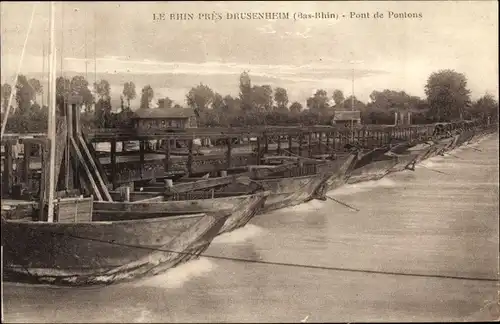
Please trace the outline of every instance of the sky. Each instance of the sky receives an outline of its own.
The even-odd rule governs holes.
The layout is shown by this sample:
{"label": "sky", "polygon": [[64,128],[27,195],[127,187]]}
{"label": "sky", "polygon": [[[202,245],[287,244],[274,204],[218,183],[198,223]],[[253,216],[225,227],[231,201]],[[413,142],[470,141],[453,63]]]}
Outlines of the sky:
{"label": "sky", "polygon": [[[352,78],[354,74],[354,94],[366,103],[372,90],[397,90],[424,97],[424,86],[430,74],[442,69],[453,69],[466,75],[473,99],[489,92],[498,98],[498,5],[496,1],[446,1],[308,2],[59,2],[56,6],[56,36],[58,74],[70,75],[87,73],[89,80],[109,78],[112,85],[112,96],[118,98],[125,81],[134,81],[139,89],[151,83],[157,97],[168,96],[182,105],[189,88],[202,82],[222,94],[237,95],[239,74],[248,70],[254,84],[267,84],[284,87],[288,90],[290,101],[296,100],[304,104],[307,97],[318,89],[325,89],[331,95],[334,89],[342,89],[347,97],[352,91]],[[2,81],[11,83],[17,69],[21,65],[21,73],[28,75],[48,70],[42,54],[47,52],[49,3],[1,1]],[[227,14],[265,12],[288,13],[289,19],[263,20],[243,20],[227,19]],[[191,13],[197,18],[193,20],[154,20],[152,14]],[[317,12],[336,14],[339,19],[293,19],[299,14],[313,14]],[[35,13],[22,64],[20,59],[34,5]],[[218,21],[197,19],[199,14],[221,13],[224,19]],[[402,18],[388,17],[389,12],[400,14],[421,14],[421,18]],[[370,14],[370,18],[350,18],[351,14]],[[375,12],[383,13],[384,18],[373,18]]]}

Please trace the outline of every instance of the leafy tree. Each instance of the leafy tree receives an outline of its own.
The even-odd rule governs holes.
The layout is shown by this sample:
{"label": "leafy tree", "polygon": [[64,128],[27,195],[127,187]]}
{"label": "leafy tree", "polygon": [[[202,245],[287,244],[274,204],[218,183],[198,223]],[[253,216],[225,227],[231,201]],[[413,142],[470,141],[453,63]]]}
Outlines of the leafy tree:
{"label": "leafy tree", "polygon": [[292,103],[290,107],[290,112],[297,114],[301,112],[303,109],[302,105],[298,102],[297,103],[296,101]]}
{"label": "leafy tree", "polygon": [[110,85],[108,81],[104,80],[100,80],[94,84],[94,90],[101,100],[106,100],[106,101],[110,99]]}
{"label": "leafy tree", "polygon": [[36,96],[36,92],[30,84],[27,78],[23,75],[19,75],[16,86],[16,92],[15,97],[18,109],[20,114],[23,115],[29,113],[33,101],[35,101]]}
{"label": "leafy tree", "polygon": [[335,91],[334,89],[333,95],[332,97],[335,103],[335,106],[339,106],[342,105],[345,99],[343,92],[340,90],[336,89]]}
{"label": "leafy tree", "polygon": [[58,77],[56,80],[56,103],[57,109],[61,112],[64,108],[64,104],[70,94],[72,93],[71,88],[71,83],[69,79],[62,77]]}
{"label": "leafy tree", "polygon": [[464,108],[470,104],[470,91],[467,87],[467,80],[464,74],[451,70],[441,70],[431,74],[425,87],[425,91],[430,108],[429,115],[437,121],[448,121],[461,118],[463,113]]}
{"label": "leafy tree", "polygon": [[[362,102],[357,99],[356,96],[350,96],[344,100],[344,109],[347,110],[356,110],[363,111],[366,107],[366,105]],[[354,102],[354,109],[352,109],[352,102]]]}
{"label": "leafy tree", "polygon": [[274,98],[278,107],[278,109],[283,110],[287,110],[287,106],[289,101],[288,96],[286,89],[279,87],[278,87],[275,89]]}
{"label": "leafy tree", "polygon": [[124,84],[124,88],[122,93],[127,102],[128,109],[130,109],[130,101],[136,98],[137,94],[136,93],[136,88],[134,83],[132,82],[127,82]]}
{"label": "leafy tree", "polygon": [[188,106],[196,110],[198,113],[209,108],[212,104],[214,100],[214,93],[212,89],[206,85],[200,84],[197,86],[192,88],[186,96]]}
{"label": "leafy tree", "polygon": [[492,95],[487,93],[472,103],[472,104],[467,110],[468,115],[473,118],[478,118],[485,119],[488,117],[493,117],[494,121],[498,115],[498,103]]}
{"label": "leafy tree", "polygon": [[0,94],[2,99],[3,109],[5,112],[7,109],[8,103],[12,90],[12,86],[6,83],[1,86],[1,90]]}
{"label": "leafy tree", "polygon": [[147,85],[143,87],[141,95],[140,104],[140,108],[150,108],[150,104],[153,99],[154,95],[154,92],[151,86],[149,85]]}
{"label": "leafy tree", "polygon": [[71,94],[81,96],[82,100],[82,103],[85,108],[85,112],[90,112],[93,104],[94,104],[95,100],[94,96],[89,88],[89,84],[87,80],[82,76],[75,76],[70,80],[70,84]]}
{"label": "leafy tree", "polygon": [[165,108],[169,109],[172,108],[173,102],[169,97],[164,98],[158,99],[158,108]]}
{"label": "leafy tree", "polygon": [[252,107],[258,111],[271,111],[273,103],[272,90],[271,86],[267,85],[261,86],[253,86],[251,95],[252,101]]}
{"label": "leafy tree", "polygon": [[123,95],[120,95],[120,112],[123,112],[125,110],[124,101]]}
{"label": "leafy tree", "polygon": [[232,96],[228,95],[223,98],[223,105],[222,107],[223,113],[230,114],[239,114],[241,111],[241,102],[240,98],[233,98]]}
{"label": "leafy tree", "polygon": [[96,104],[95,114],[96,122],[96,126],[99,127],[103,128],[107,128],[111,127],[110,123],[111,119],[111,113],[112,107],[109,99],[99,99]]}
{"label": "leafy tree", "polygon": [[411,96],[403,91],[397,91],[389,90],[385,89],[384,91],[373,91],[370,95],[370,99],[374,107],[386,111],[394,112],[392,111],[411,110],[418,109],[421,105],[422,101],[419,97],[415,96]]}
{"label": "leafy tree", "polygon": [[239,95],[241,103],[241,109],[245,111],[250,111],[252,108],[252,89],[251,80],[249,75],[247,72],[243,72],[240,76],[240,83],[239,85],[240,93]]}
{"label": "leafy tree", "polygon": [[326,91],[321,89],[317,90],[315,94],[311,97],[307,99],[307,107],[313,112],[321,113],[325,113],[329,107],[328,103],[329,99]]}
{"label": "leafy tree", "polygon": [[215,111],[220,111],[223,109],[224,105],[224,99],[221,94],[217,93],[215,93],[213,97],[212,104],[212,109],[217,110]]}
{"label": "leafy tree", "polygon": [[34,91],[35,92],[35,96],[34,100],[36,101],[36,96],[38,95],[42,95],[43,93],[43,87],[41,83],[38,79],[32,78],[28,81],[28,82]]}

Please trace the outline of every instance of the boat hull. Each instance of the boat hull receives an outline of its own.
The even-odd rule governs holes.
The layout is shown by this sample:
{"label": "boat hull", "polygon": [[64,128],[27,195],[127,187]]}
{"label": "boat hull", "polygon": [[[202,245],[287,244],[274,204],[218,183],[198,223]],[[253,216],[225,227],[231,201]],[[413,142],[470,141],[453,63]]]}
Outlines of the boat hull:
{"label": "boat hull", "polygon": [[436,149],[426,158],[429,158],[440,155],[442,156],[445,152],[449,150],[449,149],[454,143],[456,139],[455,135],[454,137],[446,138],[440,140],[436,142]]}
{"label": "boat hull", "polygon": [[227,233],[244,226],[265,206],[265,203],[269,196],[271,192],[265,192],[252,195],[248,202],[240,207],[233,211],[230,217],[228,218],[219,232],[219,234]]}
{"label": "boat hull", "polygon": [[468,143],[474,136],[474,131],[470,130],[466,130],[461,133],[457,142],[457,146],[460,146]]}
{"label": "boat hull", "polygon": [[271,192],[259,213],[264,213],[283,208],[297,205],[303,203],[312,199],[318,188],[324,180],[324,174],[316,174],[307,176],[300,177],[259,180],[258,183],[267,191]]}
{"label": "boat hull", "polygon": [[321,190],[320,188],[321,193],[318,193],[318,197],[320,198],[329,191],[336,189],[345,184],[349,176],[351,171],[354,167],[357,161],[358,154],[357,153],[353,154],[350,154],[347,156],[333,162],[334,164],[327,173],[327,177],[323,184]]}
{"label": "boat hull", "polygon": [[417,157],[418,159],[419,153],[417,152],[410,152],[412,153],[397,156],[396,159],[397,159],[397,163],[391,168],[390,168],[388,172],[390,173],[399,172],[409,169],[412,164],[416,163]]}
{"label": "boat hull", "polygon": [[4,248],[4,272],[15,280],[26,280],[39,283],[76,286],[114,283],[154,274],[167,270],[183,262],[195,258],[205,250],[224,224],[227,216],[198,214],[194,215],[158,218],[142,220],[109,222],[63,223],[31,222],[2,220],[2,241]]}
{"label": "boat hull", "polygon": [[386,159],[372,162],[360,168],[353,170],[350,175],[347,181],[348,184],[353,184],[366,181],[371,181],[378,180],[382,178],[389,173],[389,172],[398,162],[397,158],[393,157]]}
{"label": "boat hull", "polygon": [[93,219],[99,221],[142,219],[155,217],[162,214],[168,213],[173,215],[203,213],[212,214],[222,211],[227,211],[230,215],[219,232],[219,234],[225,233],[246,225],[264,204],[270,193],[268,192],[259,192],[252,194],[211,198],[189,199],[186,195],[194,193],[178,194],[172,198],[176,200],[162,200],[165,199],[170,199],[159,196],[160,201],[152,201],[148,199],[144,202],[137,201],[132,203],[128,202],[102,202],[94,203],[94,212]]}

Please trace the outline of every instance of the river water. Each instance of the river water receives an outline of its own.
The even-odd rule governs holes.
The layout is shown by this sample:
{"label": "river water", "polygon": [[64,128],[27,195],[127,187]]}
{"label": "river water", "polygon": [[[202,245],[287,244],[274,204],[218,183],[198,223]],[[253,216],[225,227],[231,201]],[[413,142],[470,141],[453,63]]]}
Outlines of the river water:
{"label": "river water", "polygon": [[[204,257],[173,269],[165,274],[131,283],[84,289],[58,288],[7,283],[3,286],[4,319],[8,322],[264,322],[379,321],[442,321],[491,320],[500,317],[498,302],[498,282],[461,279],[457,277],[498,279],[499,229],[498,138],[495,134],[472,146],[459,148],[447,156],[424,161],[416,170],[393,174],[378,181],[346,186],[328,194],[361,210],[357,212],[330,200],[323,202],[317,201],[255,217],[246,227],[217,238],[205,254],[257,261],[319,266],[336,269],[324,269],[233,261]],[[422,276],[401,275],[393,273],[417,274]],[[352,271],[348,269],[375,271],[379,272]]]}

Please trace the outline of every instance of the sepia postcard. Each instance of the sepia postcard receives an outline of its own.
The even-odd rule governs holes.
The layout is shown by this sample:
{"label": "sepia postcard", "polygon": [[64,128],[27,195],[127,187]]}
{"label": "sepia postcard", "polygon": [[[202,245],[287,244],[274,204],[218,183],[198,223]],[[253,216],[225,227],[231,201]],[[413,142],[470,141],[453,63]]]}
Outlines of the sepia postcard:
{"label": "sepia postcard", "polygon": [[500,321],[499,248],[499,138],[498,1],[471,1],[161,1],[155,2],[3,1],[1,5],[1,241],[1,291],[2,323],[216,323]]}

